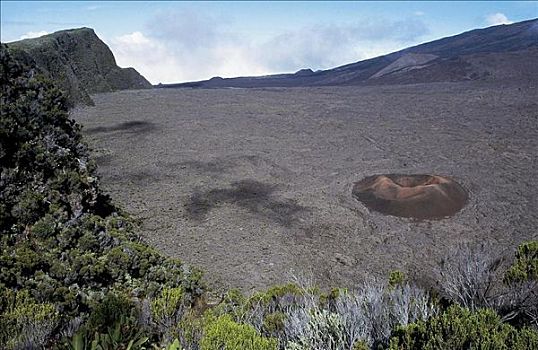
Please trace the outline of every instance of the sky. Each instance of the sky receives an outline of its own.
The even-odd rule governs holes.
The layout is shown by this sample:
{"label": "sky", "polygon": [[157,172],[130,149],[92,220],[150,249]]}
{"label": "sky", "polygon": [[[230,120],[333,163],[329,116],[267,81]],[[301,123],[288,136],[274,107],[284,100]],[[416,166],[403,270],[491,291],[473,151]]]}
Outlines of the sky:
{"label": "sky", "polygon": [[474,29],[538,18],[538,1],[516,2],[485,1],[481,2],[393,2],[387,1],[347,2],[250,2],[246,1],[230,2],[135,2],[35,1],[2,1],[0,3],[1,16],[0,37],[2,43],[39,36],[67,28],[91,27],[111,49],[120,67],[134,67],[153,84],[204,80],[215,76],[226,77],[262,75],[295,71],[305,68],[314,70],[330,68],[385,54],[411,46]]}

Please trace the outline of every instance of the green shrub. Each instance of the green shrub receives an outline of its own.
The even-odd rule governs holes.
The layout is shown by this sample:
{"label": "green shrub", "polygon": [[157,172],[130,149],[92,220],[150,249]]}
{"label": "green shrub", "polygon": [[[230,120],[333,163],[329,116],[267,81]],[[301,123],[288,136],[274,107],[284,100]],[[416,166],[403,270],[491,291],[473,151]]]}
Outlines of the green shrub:
{"label": "green shrub", "polygon": [[93,307],[85,328],[86,328],[95,333],[95,331],[104,333],[110,326],[121,322],[123,324],[134,324],[138,318],[139,310],[132,300],[127,296],[119,292],[109,292],[103,299],[103,300],[97,303]]}
{"label": "green shrub", "polygon": [[390,288],[393,288],[397,286],[402,286],[406,282],[406,278],[404,273],[398,270],[395,270],[390,272],[389,277],[388,284]]}
{"label": "green shrub", "polygon": [[270,322],[265,325],[269,327],[273,330],[267,330],[268,334],[277,329],[272,327],[278,325],[269,323],[273,321],[277,321],[272,314],[275,314],[285,309],[297,307],[302,303],[303,290],[293,283],[272,286],[268,290],[255,293],[249,297],[242,295],[240,291],[233,289],[227,292],[224,296],[222,302],[216,307],[215,314],[229,314],[235,321],[240,322],[247,320],[253,321],[252,317],[256,314],[255,318],[258,322],[254,325],[256,329],[264,329],[263,323]]}
{"label": "green shrub", "polygon": [[259,303],[266,304],[277,301],[281,298],[286,295],[295,296],[300,296],[304,293],[297,285],[292,283],[287,283],[289,284],[271,286],[268,290],[264,292],[260,292],[256,293],[249,298],[249,304]]}
{"label": "green shrub", "polygon": [[357,341],[353,346],[353,350],[368,350],[371,348],[365,343],[367,342],[360,340],[362,341]]}
{"label": "green shrub", "polygon": [[215,317],[212,310],[207,312],[206,316],[199,314],[196,309],[190,309],[186,311],[178,325],[177,329],[179,334],[182,341],[182,345],[187,349],[199,349],[199,345],[204,332],[204,329],[208,322],[208,320],[214,320]]}
{"label": "green shrub", "polygon": [[133,221],[115,207],[99,187],[95,163],[90,157],[89,149],[82,139],[80,128],[69,116],[64,96],[53,84],[40,76],[30,67],[22,67],[12,58],[4,45],[0,45],[0,171],[2,175],[0,198],[0,292],[7,290],[27,291],[37,302],[53,305],[61,316],[59,329],[75,317],[86,319],[93,310],[91,327],[99,329],[101,321],[108,326],[113,324],[106,314],[115,319],[119,318],[101,309],[112,302],[103,298],[108,292],[121,290],[132,296],[152,297],[163,288],[181,288],[186,303],[193,303],[203,290],[200,271],[189,268],[177,260],[168,258],[139,241]]}
{"label": "green shrub", "polygon": [[280,333],[284,330],[285,323],[287,316],[282,312],[278,311],[265,315],[263,322],[263,332],[274,336]]}
{"label": "green shrub", "polygon": [[516,259],[505,275],[505,283],[511,283],[524,282],[532,280],[538,281],[538,241],[531,241],[519,245],[516,252]]}
{"label": "green shrub", "polygon": [[241,292],[239,289],[234,288],[227,291],[223,298],[223,304],[232,305],[237,306],[244,305],[247,299]]}
{"label": "green shrub", "polygon": [[398,327],[390,341],[390,350],[434,349],[538,349],[538,331],[527,328],[518,330],[510,325],[502,322],[499,317],[493,310],[483,309],[473,312],[453,304],[444,313],[431,317],[427,322],[420,321],[406,326]]}
{"label": "green shrub", "polygon": [[181,288],[164,288],[161,293],[160,296],[152,300],[151,305],[151,309],[154,320],[158,321],[170,318],[173,318],[181,307],[183,302],[183,292]]}
{"label": "green shrub", "polygon": [[245,324],[239,324],[233,321],[229,315],[225,315],[208,320],[200,344],[200,350],[277,350],[277,340],[259,335],[253,327]]}
{"label": "green shrub", "polygon": [[161,292],[159,296],[150,301],[150,306],[153,324],[156,328],[156,332],[160,335],[160,337],[166,341],[170,341],[173,337],[175,332],[178,328],[185,308],[184,305],[183,292],[181,288],[164,288]]}
{"label": "green shrub", "polygon": [[178,339],[176,339],[171,343],[166,345],[162,350],[180,350],[182,349],[180,343]]}
{"label": "green shrub", "polygon": [[28,291],[22,291],[17,292],[5,291],[2,295],[2,311],[0,315],[0,344],[4,344],[8,349],[15,348],[22,346],[32,346],[36,347],[44,344],[57,325],[59,316],[53,305],[49,303],[39,303],[29,295]]}

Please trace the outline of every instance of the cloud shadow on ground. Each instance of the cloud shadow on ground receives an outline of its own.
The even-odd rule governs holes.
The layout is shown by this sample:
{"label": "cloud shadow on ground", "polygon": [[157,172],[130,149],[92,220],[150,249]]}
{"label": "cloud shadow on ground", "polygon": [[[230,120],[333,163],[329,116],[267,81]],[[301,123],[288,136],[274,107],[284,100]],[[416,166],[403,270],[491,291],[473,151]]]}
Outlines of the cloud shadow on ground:
{"label": "cloud shadow on ground", "polygon": [[87,134],[95,134],[113,132],[118,131],[136,134],[143,134],[151,131],[155,129],[155,124],[150,122],[144,121],[130,121],[116,124],[111,126],[101,126],[97,127],[89,128],[85,130]]}
{"label": "cloud shadow on ground", "polygon": [[295,200],[287,199],[278,199],[273,194],[277,190],[277,186],[263,183],[253,180],[243,180],[232,183],[231,187],[223,188],[217,188],[202,192],[194,192],[190,197],[185,206],[188,218],[193,220],[202,221],[211,210],[222,205],[236,205],[242,208],[246,209],[255,214],[269,219],[276,222],[282,226],[289,227],[293,225],[297,219],[296,215],[307,210],[307,208],[298,204]]}

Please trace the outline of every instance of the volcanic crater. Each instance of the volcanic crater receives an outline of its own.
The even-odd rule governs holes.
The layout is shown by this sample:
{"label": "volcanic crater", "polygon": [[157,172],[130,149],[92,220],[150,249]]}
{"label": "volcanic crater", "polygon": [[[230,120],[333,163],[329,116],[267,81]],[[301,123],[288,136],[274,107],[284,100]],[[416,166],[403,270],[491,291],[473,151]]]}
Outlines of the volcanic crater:
{"label": "volcanic crater", "polygon": [[360,181],[355,183],[352,192],[353,196],[368,208],[388,215],[412,218],[420,220],[433,219],[440,219],[452,216],[464,207],[468,199],[468,195],[465,189],[452,179],[443,176],[416,174],[411,175],[397,174],[389,174],[387,175],[375,175],[367,177]]}
{"label": "volcanic crater", "polygon": [[[520,242],[536,238],[538,195],[536,184],[538,135],[536,88],[468,82],[396,86],[243,89],[158,89],[124,91],[94,95],[95,107],[79,108],[72,112],[95,151],[103,189],[140,221],[140,238],[164,253],[204,270],[208,285],[218,289],[239,288],[245,292],[262,289],[289,280],[289,275],[313,275],[313,281],[323,289],[337,286],[352,288],[361,280],[370,276],[383,279],[395,269],[417,276],[431,276],[442,259],[460,242],[492,243],[511,253]],[[443,217],[448,213],[434,210],[436,201],[422,199],[434,193],[454,214],[467,199],[464,209],[448,219],[438,220],[402,218],[376,212],[357,201],[357,196],[386,204],[382,209],[400,208],[396,214],[411,215],[402,208],[402,203],[421,202],[419,217]],[[406,175],[383,175],[395,184],[398,201],[376,196],[372,191],[352,191],[354,183],[374,174],[435,174],[421,177]],[[445,183],[444,179],[458,181],[464,188],[452,183]]]}

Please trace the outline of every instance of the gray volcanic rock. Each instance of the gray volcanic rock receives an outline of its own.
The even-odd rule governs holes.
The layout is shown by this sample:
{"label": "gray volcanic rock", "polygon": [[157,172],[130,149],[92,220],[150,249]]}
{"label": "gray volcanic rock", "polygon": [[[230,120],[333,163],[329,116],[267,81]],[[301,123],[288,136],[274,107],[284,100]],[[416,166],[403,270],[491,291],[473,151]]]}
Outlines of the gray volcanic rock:
{"label": "gray volcanic rock", "polygon": [[133,68],[119,68],[111,51],[105,43],[98,38],[93,29],[87,28],[60,31],[37,38],[27,39],[7,44],[12,55],[26,65],[35,65],[40,71],[53,80],[67,93],[69,101],[73,104],[81,103],[86,104],[93,104],[89,95],[93,93],[104,92],[126,89],[141,89],[153,87],[150,83]]}
{"label": "gray volcanic rock", "polygon": [[371,78],[376,78],[399,71],[407,71],[415,69],[419,69],[426,66],[425,65],[429,62],[439,57],[431,54],[420,54],[410,53],[402,56],[395,61],[384,68],[372,76]]}
{"label": "gray volcanic rock", "polygon": [[[82,125],[95,154],[104,189],[141,222],[141,238],[168,255],[203,269],[211,286],[241,288],[246,292],[289,281],[291,268],[295,276],[313,276],[314,283],[323,288],[339,287],[352,288],[369,275],[384,280],[395,268],[414,278],[437,280],[438,263],[459,244],[490,244],[511,255],[520,242],[538,238],[538,187],[536,183],[538,156],[537,89],[533,86],[499,83],[495,80],[403,85],[252,89],[156,89],[96,94],[96,108],[78,108],[72,115]],[[357,200],[354,192],[355,182],[377,174],[391,175],[434,174],[458,183],[465,192],[443,184],[444,180],[437,177],[417,178],[417,184],[396,176],[376,193],[377,197],[398,197],[385,207],[411,218],[384,214]],[[414,207],[434,214],[435,219],[417,218],[400,205],[412,201]],[[454,216],[439,208],[457,208],[464,205]]]}
{"label": "gray volcanic rock", "polygon": [[314,70],[313,72],[312,70],[307,68],[308,69],[302,69],[296,72],[295,75],[296,76],[308,76],[314,74]]}

